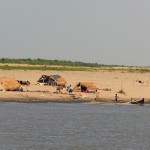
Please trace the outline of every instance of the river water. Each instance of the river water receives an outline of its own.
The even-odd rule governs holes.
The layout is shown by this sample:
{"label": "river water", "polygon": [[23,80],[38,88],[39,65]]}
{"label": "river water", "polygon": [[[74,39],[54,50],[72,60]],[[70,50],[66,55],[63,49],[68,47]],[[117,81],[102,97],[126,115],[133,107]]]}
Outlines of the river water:
{"label": "river water", "polygon": [[141,106],[133,105],[132,106],[128,105],[124,106],[124,105],[97,104],[77,103],[36,103],[10,103],[0,102],[0,150],[150,150],[150,105]]}

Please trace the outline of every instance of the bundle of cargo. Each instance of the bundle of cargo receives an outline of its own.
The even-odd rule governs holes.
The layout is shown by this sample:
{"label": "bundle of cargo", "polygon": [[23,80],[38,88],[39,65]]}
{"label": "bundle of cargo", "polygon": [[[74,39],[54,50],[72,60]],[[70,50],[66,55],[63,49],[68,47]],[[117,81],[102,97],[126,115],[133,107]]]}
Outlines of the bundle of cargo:
{"label": "bundle of cargo", "polygon": [[16,80],[12,78],[8,78],[0,77],[0,90],[11,91],[18,91],[20,87],[20,83],[19,85],[18,81],[16,81]]}

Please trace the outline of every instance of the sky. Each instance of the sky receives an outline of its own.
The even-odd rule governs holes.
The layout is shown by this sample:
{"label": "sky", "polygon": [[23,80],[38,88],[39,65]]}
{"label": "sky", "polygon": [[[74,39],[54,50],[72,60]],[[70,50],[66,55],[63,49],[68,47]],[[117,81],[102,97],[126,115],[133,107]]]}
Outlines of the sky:
{"label": "sky", "polygon": [[149,60],[150,56],[150,0],[0,0],[0,58],[30,58],[34,59],[39,58],[54,60],[55,59],[62,60],[79,61],[83,62],[116,65],[139,66],[150,66]]}

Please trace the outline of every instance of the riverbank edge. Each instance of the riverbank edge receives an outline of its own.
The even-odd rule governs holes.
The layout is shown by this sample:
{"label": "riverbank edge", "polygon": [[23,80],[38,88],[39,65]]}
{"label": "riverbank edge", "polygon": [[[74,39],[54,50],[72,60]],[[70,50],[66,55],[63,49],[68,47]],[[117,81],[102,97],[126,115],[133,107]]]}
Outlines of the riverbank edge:
{"label": "riverbank edge", "polygon": [[[11,97],[7,97],[1,96],[0,98],[0,102],[11,102],[26,103],[47,103],[51,102],[56,103],[95,103],[96,105],[96,103],[100,104],[98,103],[105,104],[111,104],[122,103],[126,103],[130,101],[129,99],[120,100],[116,102],[114,100],[106,98],[101,98],[98,100],[93,99],[95,98],[73,98],[69,97],[71,98],[65,98],[67,99],[60,97],[61,98],[56,97],[58,98],[51,97],[53,98],[45,98],[31,97],[25,98],[27,97],[14,97],[16,98],[9,96]],[[147,99],[145,103],[150,103],[150,99],[148,101]]]}

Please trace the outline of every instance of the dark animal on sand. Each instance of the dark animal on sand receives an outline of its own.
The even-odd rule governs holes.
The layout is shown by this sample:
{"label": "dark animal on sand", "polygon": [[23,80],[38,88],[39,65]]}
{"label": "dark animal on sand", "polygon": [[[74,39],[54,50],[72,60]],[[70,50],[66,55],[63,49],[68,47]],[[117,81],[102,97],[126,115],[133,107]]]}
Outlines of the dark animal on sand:
{"label": "dark animal on sand", "polygon": [[30,84],[30,82],[28,81],[17,80],[19,84],[20,83],[21,85],[25,85],[29,86]]}

